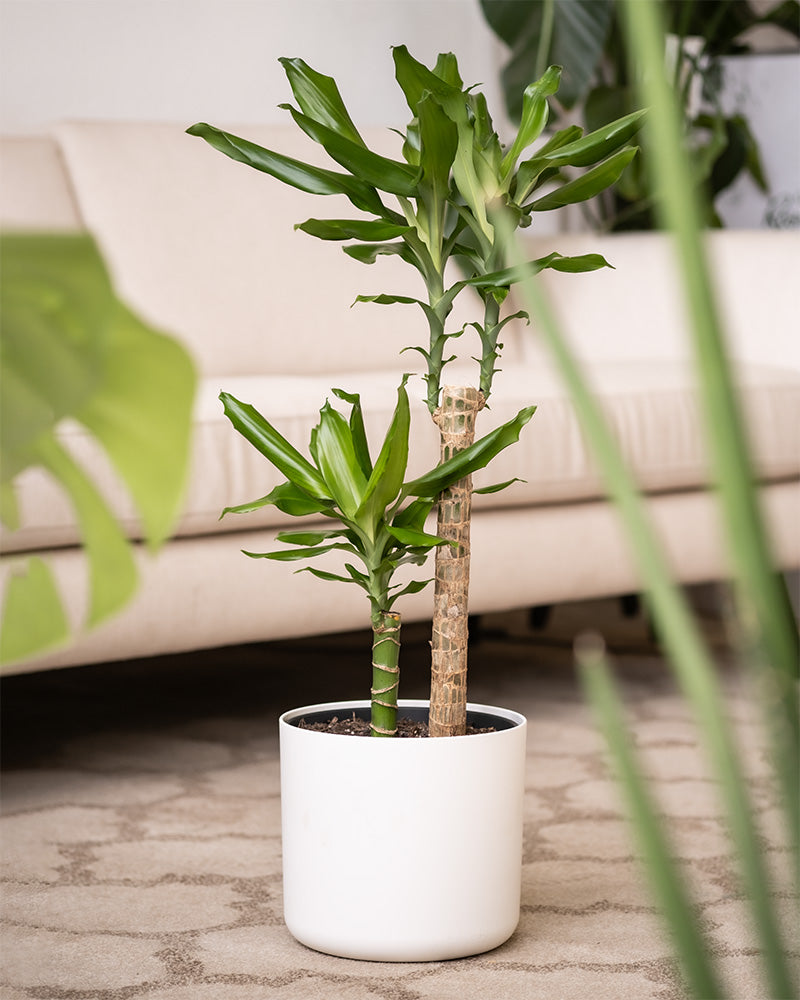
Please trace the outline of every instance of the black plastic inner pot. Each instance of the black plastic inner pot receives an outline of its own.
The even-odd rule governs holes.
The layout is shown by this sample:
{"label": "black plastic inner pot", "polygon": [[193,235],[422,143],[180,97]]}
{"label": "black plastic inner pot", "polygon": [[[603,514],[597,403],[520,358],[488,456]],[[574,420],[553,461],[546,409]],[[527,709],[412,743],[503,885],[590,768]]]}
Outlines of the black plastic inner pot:
{"label": "black plastic inner pot", "polygon": [[[369,721],[371,714],[369,706],[359,707],[344,706],[337,710],[329,709],[306,713],[294,719],[288,720],[290,725],[297,726],[302,722],[309,724],[330,722],[334,717],[342,718],[345,714],[350,718],[354,712],[357,718]],[[477,729],[490,728],[500,731],[516,728],[517,723],[505,717],[487,712],[469,710],[467,714],[467,723]],[[426,706],[405,706],[401,705],[398,710],[399,716],[415,721],[428,721],[429,711]]]}

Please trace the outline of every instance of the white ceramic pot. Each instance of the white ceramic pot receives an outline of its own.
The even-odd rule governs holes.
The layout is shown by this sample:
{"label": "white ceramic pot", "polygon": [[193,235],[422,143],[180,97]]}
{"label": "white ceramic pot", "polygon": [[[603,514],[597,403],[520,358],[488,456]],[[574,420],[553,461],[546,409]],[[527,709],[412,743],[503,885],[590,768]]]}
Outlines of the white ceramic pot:
{"label": "white ceramic pot", "polygon": [[[286,926],[298,941],[316,950],[343,957],[380,961],[426,961],[452,959],[480,953],[499,946],[511,936],[518,924],[520,901],[526,719],[518,713],[482,705],[468,705],[470,723],[478,727],[495,726],[496,732],[462,737],[382,739],[334,735],[297,728],[300,718],[312,721],[355,713],[369,717],[369,702],[345,702],[311,706],[286,712],[280,719],[284,908]],[[428,702],[400,700],[401,714],[427,719]]]}

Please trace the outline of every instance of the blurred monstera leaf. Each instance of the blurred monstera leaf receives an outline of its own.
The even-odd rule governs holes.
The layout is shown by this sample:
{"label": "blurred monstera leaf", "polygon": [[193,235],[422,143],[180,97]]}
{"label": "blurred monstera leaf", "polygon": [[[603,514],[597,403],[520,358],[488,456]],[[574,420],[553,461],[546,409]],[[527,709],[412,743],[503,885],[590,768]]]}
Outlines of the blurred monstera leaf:
{"label": "blurred monstera leaf", "polygon": [[[89,595],[85,626],[92,627],[123,607],[136,588],[137,573],[130,543],[91,476],[68,450],[58,430],[64,420],[77,421],[96,439],[130,493],[139,514],[142,539],[154,550],[168,537],[178,512],[187,471],[195,377],[193,365],[185,350],[171,338],[144,325],[116,296],[94,240],[83,234],[10,234],[0,237],[2,330],[0,381],[0,519],[11,532],[21,526],[15,488],[16,478],[31,466],[39,466],[57,480],[72,504],[88,565]],[[7,662],[25,658],[69,638],[69,628],[55,580],[45,559],[8,554],[0,660]]]}

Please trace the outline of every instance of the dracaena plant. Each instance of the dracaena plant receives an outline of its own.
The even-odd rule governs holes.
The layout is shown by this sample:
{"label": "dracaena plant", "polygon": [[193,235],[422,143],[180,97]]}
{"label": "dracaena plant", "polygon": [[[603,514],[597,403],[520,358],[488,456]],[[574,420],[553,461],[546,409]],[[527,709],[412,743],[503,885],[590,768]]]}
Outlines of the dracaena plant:
{"label": "dracaena plant", "polygon": [[[308,458],[296,449],[255,408],[223,392],[220,398],[232,424],[287,480],[256,501],[229,508],[223,513],[246,513],[271,505],[292,516],[320,515],[336,523],[328,530],[309,529],[279,532],[277,540],[291,547],[266,553],[245,553],[252,557],[285,561],[308,560],[338,549],[360,563],[345,562],[345,575],[311,566],[301,567],[321,579],[357,585],[365,591],[370,603],[373,638],[373,670],[371,696],[371,733],[376,736],[394,736],[397,728],[397,699],[399,679],[400,616],[393,607],[401,595],[421,591],[431,580],[392,584],[396,570],[405,564],[423,565],[432,549],[447,544],[447,540],[424,530],[437,496],[456,481],[486,466],[495,455],[518,440],[520,431],[533,414],[533,406],[522,410],[516,417],[420,477],[404,482],[409,452],[410,410],[405,377],[398,389],[397,404],[376,460],[371,459],[359,395],[333,388],[332,393],[351,408],[348,417],[326,401],[310,437]],[[510,482],[486,489],[503,489]]]}
{"label": "dracaena plant", "polygon": [[[627,142],[640,127],[641,113],[632,113],[586,136],[576,125],[555,132],[530,151],[542,137],[549,115],[548,100],[559,88],[560,69],[553,66],[524,90],[521,125],[506,149],[495,132],[484,95],[463,84],[454,54],[440,54],[432,69],[420,64],[403,45],[393,48],[396,78],[413,116],[402,136],[401,159],[389,158],[369,149],[351,118],[334,80],[296,58],[281,60],[298,106],[284,105],[300,129],[319,145],[343,171],[310,165],[201,122],[188,130],[230,157],[313,195],[344,194],[357,210],[357,218],[309,219],[297,227],[316,238],[344,243],[345,254],[371,265],[382,255],[397,255],[420,273],[425,294],[417,298],[389,293],[357,297],[360,302],[419,305],[427,319],[428,343],[411,345],[426,361],[427,405],[440,430],[442,460],[473,441],[475,418],[491,394],[501,349],[500,334],[508,321],[526,314],[500,312],[511,286],[527,274],[547,268],[570,272],[591,271],[608,265],[599,254],[566,257],[556,252],[514,268],[503,268],[503,240],[495,223],[500,213],[512,229],[529,226],[536,214],[590,199],[616,181],[637,153]],[[432,649],[431,734],[463,734],[466,718],[467,622],[471,478],[454,483],[439,499],[437,534],[454,544],[437,548]],[[449,340],[466,332],[446,326],[456,297],[470,287],[478,294],[476,318],[470,325],[479,339],[475,386],[442,386]]]}

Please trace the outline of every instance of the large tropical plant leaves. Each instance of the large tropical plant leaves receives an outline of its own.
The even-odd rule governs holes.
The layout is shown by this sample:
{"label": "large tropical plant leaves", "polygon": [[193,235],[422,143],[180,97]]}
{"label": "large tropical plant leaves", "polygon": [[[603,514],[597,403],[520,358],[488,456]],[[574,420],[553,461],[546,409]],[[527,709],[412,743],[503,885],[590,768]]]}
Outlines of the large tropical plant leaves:
{"label": "large tropical plant leaves", "polygon": [[612,18],[614,0],[480,0],[484,16],[493,30],[511,48],[511,58],[503,70],[502,77],[509,113],[513,120],[520,120],[522,113],[522,94],[528,83],[552,64],[563,66],[564,70],[559,96],[559,102],[567,108],[573,107],[585,94],[601,58]]}
{"label": "large tropical plant leaves", "polygon": [[[1,237],[0,301],[3,315],[2,366],[0,373],[0,478],[4,491],[3,522],[12,530],[20,525],[12,490],[17,476],[29,466],[43,466],[67,493],[74,509],[88,565],[90,589],[86,624],[92,627],[120,609],[135,591],[137,575],[129,543],[90,476],[60,442],[58,428],[67,417],[80,422],[98,440],[132,497],[140,515],[142,539],[153,549],[166,539],[177,515],[187,470],[195,376],[190,358],[174,340],[144,325],[116,298],[98,250],[88,235],[19,235]],[[2,660],[26,657],[68,637],[67,616],[55,613],[59,591],[44,560],[26,566],[22,557],[10,575],[3,612]]]}

